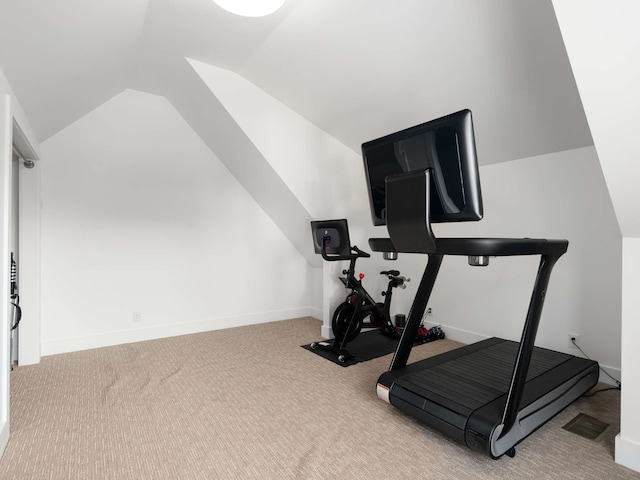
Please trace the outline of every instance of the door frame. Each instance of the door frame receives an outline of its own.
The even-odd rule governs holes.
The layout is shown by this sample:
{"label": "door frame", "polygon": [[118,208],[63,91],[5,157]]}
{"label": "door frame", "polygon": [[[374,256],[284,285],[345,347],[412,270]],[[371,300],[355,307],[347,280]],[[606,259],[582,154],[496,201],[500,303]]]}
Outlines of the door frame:
{"label": "door frame", "polygon": [[[11,362],[10,339],[10,267],[9,246],[12,193],[12,167],[14,146],[22,158],[35,161],[39,159],[38,152],[29,138],[36,139],[19,104],[14,99],[0,69],[0,458],[7,444],[10,434],[10,372]],[[31,363],[40,362],[39,273],[40,258],[39,253],[39,210],[39,172],[34,176],[37,181],[30,184],[27,191],[23,191],[23,185],[27,186],[23,178],[24,165],[18,163],[20,170],[20,204],[26,199],[36,198],[38,202],[28,201],[29,209],[35,210],[35,216],[22,227],[36,233],[35,254],[30,262],[36,266],[37,277],[33,276],[34,271],[25,272],[27,282],[36,285],[37,294],[32,299],[35,314],[32,321],[38,328],[24,339],[29,341],[29,349],[36,353],[30,357]],[[34,250],[27,247],[23,254],[33,254]],[[20,237],[25,230],[20,227]],[[30,135],[26,134],[22,127],[27,129]]]}
{"label": "door frame", "polygon": [[10,339],[9,324],[10,320],[9,267],[9,235],[11,195],[12,183],[11,179],[12,157],[13,151],[12,132],[11,99],[9,95],[0,93],[0,452],[4,452],[10,433],[9,414],[10,392]]}

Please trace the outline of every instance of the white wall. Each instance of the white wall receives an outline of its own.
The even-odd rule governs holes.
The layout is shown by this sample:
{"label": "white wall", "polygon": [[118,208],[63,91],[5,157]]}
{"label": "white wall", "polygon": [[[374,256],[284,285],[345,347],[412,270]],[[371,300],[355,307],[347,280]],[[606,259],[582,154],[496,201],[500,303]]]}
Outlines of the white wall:
{"label": "white wall", "polygon": [[[42,209],[41,257],[42,351],[44,355],[100,346],[301,316],[309,314],[311,274],[307,262],[163,97],[127,90],[40,145],[46,159],[41,169]],[[134,311],[141,313],[140,321],[134,321]]]}
{"label": "white wall", "polygon": [[[364,179],[359,183],[351,180],[363,172],[361,156],[332,137],[297,113],[235,73],[218,67],[190,60],[196,70],[217,97],[311,215],[315,218],[334,218],[338,215],[352,212],[359,207],[366,206],[366,191]],[[310,240],[309,249],[313,248]]]}
{"label": "white wall", "polygon": [[610,2],[602,2],[598,0],[554,0],[554,6],[578,88],[620,226],[624,237],[640,237],[640,217],[638,213],[638,194],[637,183],[629,180],[631,173],[638,173],[640,156],[637,146],[638,111],[640,103],[637,87],[640,80],[640,63],[630,60],[638,57],[640,53],[640,33],[637,23],[640,12],[640,3],[635,0],[614,0]]}
{"label": "white wall", "polygon": [[178,57],[149,59],[143,63],[142,72],[131,81],[145,91],[166,97],[192,129],[224,165],[298,251],[311,265],[320,266],[321,260],[308,250],[308,227],[311,217],[296,197],[278,175],[197,73],[187,59]]}
{"label": "white wall", "polygon": [[[367,239],[374,234],[369,215],[367,193],[361,154],[348,148],[313,124],[236,73],[203,63],[190,60],[191,64],[222,104],[308,212],[315,220],[347,218],[349,223],[351,243],[368,250]],[[313,269],[316,285],[312,294],[314,314],[324,319],[323,336],[330,335],[330,313],[344,298],[344,289],[337,278],[348,264],[343,262],[323,263],[321,269]],[[372,292],[383,288],[378,273],[381,269],[377,262],[359,261],[358,269],[366,274]],[[310,226],[308,226],[308,240],[305,245],[308,251],[313,251]]]}
{"label": "white wall", "polygon": [[624,386],[621,395],[621,429],[619,434],[616,438],[615,457],[617,462],[640,472],[640,416],[637,411],[640,398],[640,378],[638,366],[640,362],[640,354],[638,353],[637,340],[640,336],[640,324],[639,320],[640,300],[638,293],[640,289],[640,238],[624,237],[623,241],[622,296],[622,382]]}
{"label": "white wall", "polygon": [[553,0],[553,4],[574,75],[623,237],[622,340],[622,360],[621,431],[616,438],[616,461],[640,472],[640,413],[637,408],[640,398],[640,376],[637,366],[640,362],[640,351],[637,347],[638,302],[637,293],[640,287],[640,276],[637,269],[640,252],[640,216],[638,212],[640,193],[637,180],[640,176],[640,152],[637,147],[637,133],[640,128],[638,85],[640,81],[640,64],[633,60],[640,56],[640,31],[637,24],[640,16],[640,3],[635,0],[617,0],[609,2],[594,0]]}

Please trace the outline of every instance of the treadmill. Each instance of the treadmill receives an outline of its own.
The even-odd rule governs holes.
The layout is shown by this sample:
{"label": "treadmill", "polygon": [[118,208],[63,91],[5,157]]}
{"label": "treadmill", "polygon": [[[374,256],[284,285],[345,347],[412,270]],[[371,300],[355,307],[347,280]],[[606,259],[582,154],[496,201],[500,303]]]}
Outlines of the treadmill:
{"label": "treadmill", "polygon": [[[427,254],[428,261],[409,314],[407,322],[388,371],[379,376],[377,387],[378,397],[471,448],[496,459],[503,455],[514,456],[517,444],[594,386],[598,380],[598,362],[534,346],[535,338],[552,269],[560,257],[567,251],[569,241],[525,238],[435,238],[430,223],[481,220],[483,213],[471,112],[465,110],[362,144],[374,225],[386,225],[390,237],[369,239],[370,248],[394,259],[398,253]],[[491,338],[407,365],[416,332],[420,325],[441,265],[445,255],[467,255],[471,266],[486,267],[491,257],[540,255],[540,262],[520,342]]]}

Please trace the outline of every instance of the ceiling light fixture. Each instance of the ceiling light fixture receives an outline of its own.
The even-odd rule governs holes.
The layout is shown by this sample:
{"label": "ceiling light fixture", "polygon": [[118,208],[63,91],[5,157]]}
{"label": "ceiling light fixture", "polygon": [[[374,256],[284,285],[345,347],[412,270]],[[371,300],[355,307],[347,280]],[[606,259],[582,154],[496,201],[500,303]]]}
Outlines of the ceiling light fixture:
{"label": "ceiling light fixture", "polygon": [[259,17],[269,15],[280,9],[285,2],[285,0],[213,0],[217,5],[226,10],[237,15],[249,17]]}

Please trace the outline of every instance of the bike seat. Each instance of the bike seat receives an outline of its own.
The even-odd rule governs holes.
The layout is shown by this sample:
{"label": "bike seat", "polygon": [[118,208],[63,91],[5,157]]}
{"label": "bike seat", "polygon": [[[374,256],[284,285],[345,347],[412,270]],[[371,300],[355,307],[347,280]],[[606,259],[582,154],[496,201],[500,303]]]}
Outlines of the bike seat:
{"label": "bike seat", "polygon": [[399,276],[400,274],[401,273],[397,270],[391,270],[387,271],[384,271],[380,272],[380,274],[385,275],[395,276]]}

